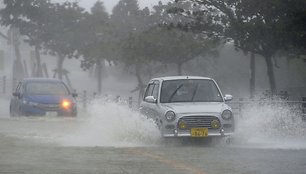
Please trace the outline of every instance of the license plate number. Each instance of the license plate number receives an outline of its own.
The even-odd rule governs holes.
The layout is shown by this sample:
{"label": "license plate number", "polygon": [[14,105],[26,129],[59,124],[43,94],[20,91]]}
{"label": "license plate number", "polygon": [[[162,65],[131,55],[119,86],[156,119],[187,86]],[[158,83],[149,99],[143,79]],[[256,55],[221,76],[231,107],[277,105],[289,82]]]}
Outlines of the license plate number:
{"label": "license plate number", "polygon": [[207,137],[208,135],[208,128],[191,128],[191,136],[194,137]]}
{"label": "license plate number", "polygon": [[57,116],[58,115],[57,112],[46,112],[46,116]]}

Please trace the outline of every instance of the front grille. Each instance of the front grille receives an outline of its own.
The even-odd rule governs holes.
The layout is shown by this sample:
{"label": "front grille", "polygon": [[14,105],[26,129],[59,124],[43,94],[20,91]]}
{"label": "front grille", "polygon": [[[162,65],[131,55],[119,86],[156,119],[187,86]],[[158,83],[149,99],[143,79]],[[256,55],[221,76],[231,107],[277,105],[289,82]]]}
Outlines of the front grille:
{"label": "front grille", "polygon": [[45,110],[52,110],[50,111],[54,110],[58,110],[60,108],[58,104],[39,104],[38,107]]}
{"label": "front grille", "polygon": [[213,116],[185,116],[181,118],[180,117],[179,122],[183,120],[186,125],[186,129],[197,128],[212,128],[211,126],[211,122],[214,120],[218,120],[219,122],[219,119],[217,117]]}

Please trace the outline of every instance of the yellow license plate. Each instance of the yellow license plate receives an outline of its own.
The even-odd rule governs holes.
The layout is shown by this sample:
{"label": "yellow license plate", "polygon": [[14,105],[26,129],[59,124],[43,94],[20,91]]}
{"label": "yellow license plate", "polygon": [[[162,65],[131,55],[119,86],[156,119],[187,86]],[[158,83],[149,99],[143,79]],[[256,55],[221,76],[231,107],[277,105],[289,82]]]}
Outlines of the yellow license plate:
{"label": "yellow license plate", "polygon": [[191,128],[191,136],[194,137],[207,137],[208,135],[208,128]]}

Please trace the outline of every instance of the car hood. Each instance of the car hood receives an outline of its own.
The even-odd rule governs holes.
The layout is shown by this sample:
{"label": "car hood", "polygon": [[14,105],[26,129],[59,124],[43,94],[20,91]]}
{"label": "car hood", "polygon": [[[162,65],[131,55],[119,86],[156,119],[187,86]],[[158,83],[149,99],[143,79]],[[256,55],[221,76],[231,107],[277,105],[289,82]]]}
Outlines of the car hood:
{"label": "car hood", "polygon": [[225,103],[221,102],[199,102],[195,103],[170,103],[164,104],[162,105],[168,109],[166,110],[172,110],[176,113],[180,114],[201,113],[220,113],[224,110],[226,109],[230,109]]}
{"label": "car hood", "polygon": [[27,101],[39,103],[50,104],[54,104],[59,103],[64,99],[72,100],[70,96],[64,96],[48,95],[28,95],[26,96],[25,97],[25,98]]}

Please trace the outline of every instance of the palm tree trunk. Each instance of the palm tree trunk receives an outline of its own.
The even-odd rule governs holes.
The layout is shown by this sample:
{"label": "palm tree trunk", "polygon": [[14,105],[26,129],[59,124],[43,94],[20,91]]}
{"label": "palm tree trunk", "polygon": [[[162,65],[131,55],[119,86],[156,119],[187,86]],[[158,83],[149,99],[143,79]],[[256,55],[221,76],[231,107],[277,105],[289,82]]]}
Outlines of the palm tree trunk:
{"label": "palm tree trunk", "polygon": [[101,59],[97,59],[96,66],[97,64],[97,72],[98,86],[98,93],[101,94],[102,90],[102,64]]}
{"label": "palm tree trunk", "polygon": [[269,80],[270,90],[272,95],[275,95],[277,92],[276,86],[276,82],[275,77],[273,64],[272,60],[272,56],[268,55],[267,55],[265,56],[264,57],[266,62],[267,68],[267,73]]}
{"label": "palm tree trunk", "polygon": [[138,82],[139,93],[138,100],[138,106],[140,106],[140,103],[142,99],[142,97],[144,93],[144,84],[141,77],[141,69],[140,64],[136,64],[135,70],[135,74]]}
{"label": "palm tree trunk", "polygon": [[41,64],[40,51],[39,45],[36,45],[35,48],[35,54],[37,66],[36,72],[35,76],[38,77],[42,77],[42,68]]}
{"label": "palm tree trunk", "polygon": [[255,60],[255,54],[253,53],[251,53],[250,68],[251,72],[250,87],[250,98],[253,99],[255,95],[255,71],[256,67]]}
{"label": "palm tree trunk", "polygon": [[58,54],[58,65],[57,69],[58,75],[58,79],[62,80],[63,76],[63,65],[65,57],[61,54]]}

